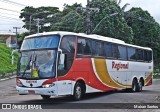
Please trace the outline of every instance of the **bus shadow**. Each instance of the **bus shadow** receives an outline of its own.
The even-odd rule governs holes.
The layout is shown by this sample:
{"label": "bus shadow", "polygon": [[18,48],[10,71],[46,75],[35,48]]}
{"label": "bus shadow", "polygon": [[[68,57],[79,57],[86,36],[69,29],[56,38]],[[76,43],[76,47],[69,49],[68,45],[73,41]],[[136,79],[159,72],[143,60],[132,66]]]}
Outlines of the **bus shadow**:
{"label": "bus shadow", "polygon": [[91,93],[86,94],[84,98],[79,101],[75,101],[72,96],[66,96],[52,97],[52,98],[48,100],[44,100],[39,96],[38,96],[39,98],[35,100],[36,99],[26,100],[28,101],[24,100],[26,101],[21,101],[21,103],[28,103],[26,104],[30,103],[34,104],[32,103],[41,104],[58,104],[73,103],[81,103],[86,101],[89,102],[86,100],[94,99],[92,100],[99,98],[106,96],[107,96],[118,93],[123,93],[130,94],[128,93],[134,94],[138,94],[136,93],[140,94],[144,94],[153,93],[157,94],[157,91],[147,90],[143,90],[140,92],[131,92],[127,90],[118,90],[116,91],[101,92]]}
{"label": "bus shadow", "polygon": [[[143,90],[139,92],[133,92],[129,90],[124,89],[122,90],[117,91],[117,93],[128,93],[126,94],[131,93],[143,93],[141,94],[148,93],[153,93],[158,91],[153,90],[155,91],[151,90]],[[160,91],[159,90],[159,92],[160,92]]]}
{"label": "bus shadow", "polygon": [[[40,96],[40,98],[35,100],[36,99],[30,100],[25,101],[27,100],[24,101],[21,101],[21,103],[27,103],[28,105],[28,103],[45,104],[45,103],[50,104],[56,104],[71,103],[77,103],[80,101],[75,101],[72,96],[61,96],[57,97],[51,97],[51,98],[47,100],[43,100]],[[107,95],[113,94],[118,92],[116,91],[109,91],[107,92],[103,92],[89,93],[85,95],[83,99],[79,100],[82,101],[82,102],[86,100],[94,99],[106,96]]]}

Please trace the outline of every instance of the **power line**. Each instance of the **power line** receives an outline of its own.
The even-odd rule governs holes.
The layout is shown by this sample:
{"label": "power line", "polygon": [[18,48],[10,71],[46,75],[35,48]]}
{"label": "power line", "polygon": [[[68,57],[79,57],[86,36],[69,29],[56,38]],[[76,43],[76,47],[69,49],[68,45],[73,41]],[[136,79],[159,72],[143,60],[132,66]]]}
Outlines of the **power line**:
{"label": "power line", "polygon": [[26,5],[19,3],[8,0],[0,0],[2,2],[14,5],[24,7],[26,7]]}
{"label": "power line", "polygon": [[2,8],[0,8],[0,10],[4,10],[12,12],[21,13],[20,11],[13,10]]}
{"label": "power line", "polygon": [[0,14],[11,15],[16,16],[20,16],[18,15],[6,13],[4,13],[0,12]]}
{"label": "power line", "polygon": [[9,19],[18,20],[18,21],[22,19],[19,19],[6,16],[0,15],[0,17]]}
{"label": "power line", "polygon": [[[2,23],[2,24],[0,22],[0,25],[13,25],[17,25],[17,23],[13,24],[9,23],[4,24],[6,23]],[[20,24],[19,22],[18,24]],[[8,20],[8,22],[9,22],[9,21]],[[10,20],[10,22],[11,22],[11,21]]]}

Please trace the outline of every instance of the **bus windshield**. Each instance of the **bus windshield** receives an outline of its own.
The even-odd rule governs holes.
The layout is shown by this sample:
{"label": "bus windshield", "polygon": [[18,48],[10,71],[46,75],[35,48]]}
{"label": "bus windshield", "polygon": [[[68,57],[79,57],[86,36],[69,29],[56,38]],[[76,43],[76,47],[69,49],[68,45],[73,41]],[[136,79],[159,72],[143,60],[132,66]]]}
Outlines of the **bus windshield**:
{"label": "bus windshield", "polygon": [[19,78],[30,79],[38,79],[51,78],[55,77],[55,67],[57,51],[58,46],[59,38],[58,36],[50,36],[48,37],[42,37],[38,38],[26,39],[25,40],[22,45],[21,50],[21,56],[19,61],[18,72],[18,76]]}

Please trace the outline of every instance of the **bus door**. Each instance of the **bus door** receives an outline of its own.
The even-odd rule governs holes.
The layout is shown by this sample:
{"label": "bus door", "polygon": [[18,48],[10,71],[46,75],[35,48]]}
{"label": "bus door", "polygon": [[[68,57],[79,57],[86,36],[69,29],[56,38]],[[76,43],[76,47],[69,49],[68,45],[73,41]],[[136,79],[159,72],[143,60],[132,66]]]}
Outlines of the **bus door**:
{"label": "bus door", "polygon": [[71,35],[65,35],[64,37],[63,35],[60,46],[61,51],[59,51],[58,62],[58,71],[57,76],[58,84],[57,82],[58,90],[58,94],[61,95],[65,95],[72,94],[72,83],[71,78],[72,80],[71,69],[74,58],[75,52],[76,41],[76,37]]}
{"label": "bus door", "polygon": [[70,79],[66,76],[70,68],[68,68],[66,67],[67,61],[67,55],[65,54],[59,54],[59,61],[58,68],[57,77],[57,81],[58,95],[67,95],[72,93],[72,81],[70,80],[71,78]]}

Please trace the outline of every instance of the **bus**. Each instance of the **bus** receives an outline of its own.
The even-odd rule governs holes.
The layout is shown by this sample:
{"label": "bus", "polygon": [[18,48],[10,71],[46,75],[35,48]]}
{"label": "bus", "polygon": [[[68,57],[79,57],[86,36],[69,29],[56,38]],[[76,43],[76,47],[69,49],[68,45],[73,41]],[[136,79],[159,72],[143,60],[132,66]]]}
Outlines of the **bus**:
{"label": "bus", "polygon": [[27,95],[31,94],[40,95],[44,99],[48,99],[54,96],[72,95],[75,100],[80,100],[86,93],[101,92],[105,92],[115,90],[126,89],[135,92],[142,91],[142,86],[148,86],[152,84],[153,60],[153,54],[151,48],[128,44],[121,40],[103,36],[92,34],[93,35],[88,35],[80,33],[67,32],[59,31],[53,32],[48,32],[30,35],[25,38],[19,51],[20,55],[18,64],[16,82],[16,88],[19,95]]}

